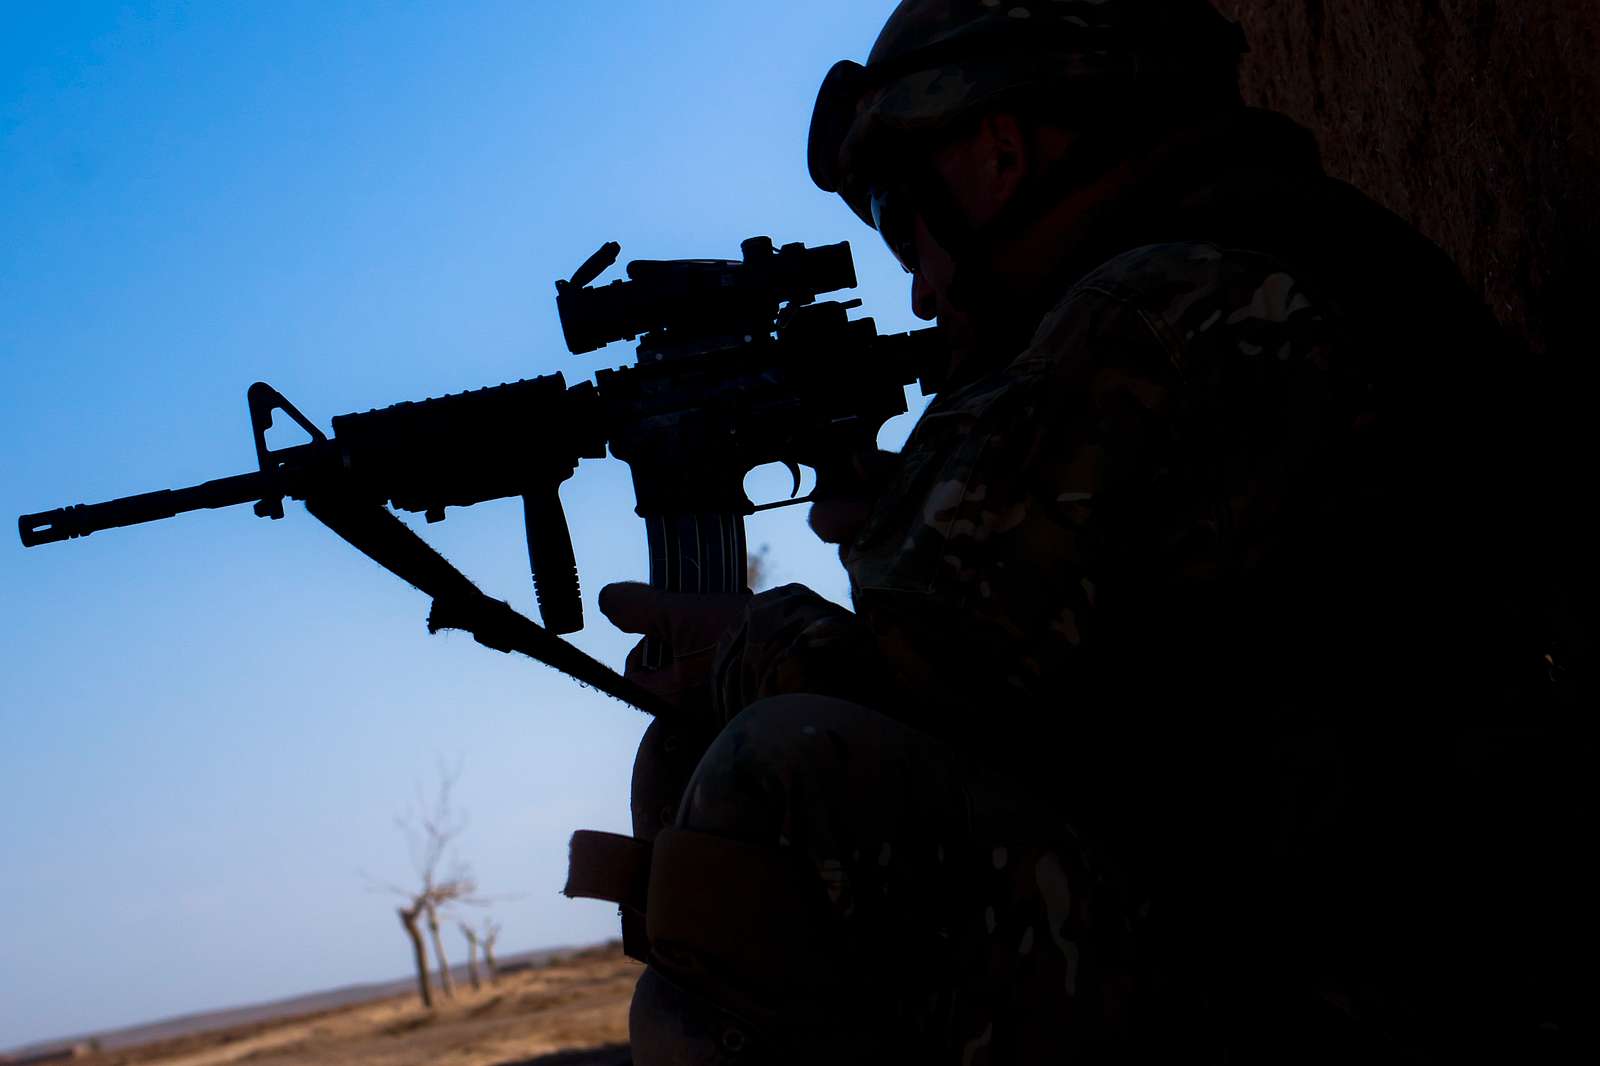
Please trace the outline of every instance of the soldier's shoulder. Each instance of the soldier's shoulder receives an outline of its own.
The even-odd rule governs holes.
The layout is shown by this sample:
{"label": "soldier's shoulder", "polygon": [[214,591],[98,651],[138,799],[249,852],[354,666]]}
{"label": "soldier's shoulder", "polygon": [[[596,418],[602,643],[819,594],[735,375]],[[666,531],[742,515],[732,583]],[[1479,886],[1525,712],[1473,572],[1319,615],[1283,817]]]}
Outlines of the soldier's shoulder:
{"label": "soldier's shoulder", "polygon": [[1048,364],[1085,344],[1125,342],[1159,346],[1170,360],[1178,363],[1196,342],[1234,341],[1298,323],[1326,323],[1335,311],[1314,294],[1290,266],[1268,253],[1191,240],[1136,247],[1111,259],[1074,284],[1042,322],[1033,346],[1033,357]]}

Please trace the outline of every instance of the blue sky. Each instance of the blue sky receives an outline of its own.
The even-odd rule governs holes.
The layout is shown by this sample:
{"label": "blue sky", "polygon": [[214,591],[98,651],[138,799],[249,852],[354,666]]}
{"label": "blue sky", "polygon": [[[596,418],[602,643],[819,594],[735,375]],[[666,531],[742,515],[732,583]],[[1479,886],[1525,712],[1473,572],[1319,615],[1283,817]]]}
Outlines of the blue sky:
{"label": "blue sky", "polygon": [[[842,205],[811,187],[804,169],[804,135],[815,88],[834,59],[863,56],[891,3],[855,0],[562,3],[0,3],[0,509],[6,516],[241,473],[253,465],[243,391],[255,379],[269,380],[323,426],[335,414],[562,370],[571,382],[630,356],[623,345],[579,359],[563,348],[551,288],[606,239],[622,241],[625,259],[736,255],[742,238],[854,243],[866,306],[885,330],[912,328],[905,275]],[[611,907],[561,899],[566,836],[575,828],[625,829],[630,761],[645,719],[535,664],[490,653],[463,637],[427,637],[424,599],[342,545],[293,504],[286,521],[267,523],[239,507],[31,550],[0,537],[0,901],[0,1046],[406,973],[406,945],[389,901],[366,885],[410,876],[404,841],[392,823],[441,758],[462,765],[457,802],[471,817],[459,851],[497,902],[506,950],[602,940],[616,931]],[[625,467],[590,461],[565,490],[591,622],[577,643],[616,664],[630,642],[599,619],[594,592],[644,571],[642,526],[632,515]],[[460,511],[425,534],[492,592],[532,609],[516,504]],[[771,544],[778,574],[842,599],[844,574],[793,509],[753,520],[751,542]],[[756,475],[752,491],[777,495],[787,478]]]}

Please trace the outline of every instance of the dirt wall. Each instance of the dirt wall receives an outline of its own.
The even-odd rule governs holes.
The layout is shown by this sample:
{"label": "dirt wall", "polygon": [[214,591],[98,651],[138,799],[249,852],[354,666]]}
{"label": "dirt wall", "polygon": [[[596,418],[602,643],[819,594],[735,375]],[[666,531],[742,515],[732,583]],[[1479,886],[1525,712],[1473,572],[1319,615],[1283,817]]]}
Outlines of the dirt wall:
{"label": "dirt wall", "polygon": [[1600,289],[1600,4],[1593,0],[1213,0],[1244,25],[1252,45],[1243,73],[1247,100],[1288,114],[1316,131],[1330,172],[1356,185],[1445,247],[1521,346],[1532,405],[1525,414],[1484,411],[1484,432],[1522,441],[1526,475],[1510,486],[1485,486],[1485,499],[1520,508],[1543,540],[1539,582],[1559,604],[1550,610],[1564,661],[1600,662],[1600,632],[1593,626],[1593,603],[1600,600],[1600,559],[1591,502],[1600,422],[1593,413],[1600,390],[1600,349],[1590,325]]}
{"label": "dirt wall", "polygon": [[1587,332],[1588,307],[1600,284],[1600,48],[1600,5],[1591,0],[1216,0],[1218,7],[1243,22],[1252,43],[1244,76],[1249,100],[1289,114],[1318,132],[1330,172],[1357,185],[1446,247],[1514,335],[1522,337],[1533,351],[1569,358],[1595,347]]}

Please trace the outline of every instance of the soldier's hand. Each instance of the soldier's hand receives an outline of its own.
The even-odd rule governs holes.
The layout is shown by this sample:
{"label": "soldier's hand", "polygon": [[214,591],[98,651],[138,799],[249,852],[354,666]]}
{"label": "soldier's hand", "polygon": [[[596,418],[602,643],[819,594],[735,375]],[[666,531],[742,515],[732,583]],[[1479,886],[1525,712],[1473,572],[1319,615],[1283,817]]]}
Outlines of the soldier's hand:
{"label": "soldier's hand", "polygon": [[628,582],[608,585],[599,592],[599,610],[620,630],[665,641],[672,657],[658,670],[645,667],[643,640],[627,656],[625,677],[677,707],[689,707],[709,701],[712,669],[719,640],[742,621],[749,596],[663,592],[643,583]]}
{"label": "soldier's hand", "polygon": [[874,450],[860,453],[843,462],[818,469],[818,501],[812,506],[809,524],[818,537],[826,543],[843,546],[852,542],[863,527],[898,457],[893,453]]}

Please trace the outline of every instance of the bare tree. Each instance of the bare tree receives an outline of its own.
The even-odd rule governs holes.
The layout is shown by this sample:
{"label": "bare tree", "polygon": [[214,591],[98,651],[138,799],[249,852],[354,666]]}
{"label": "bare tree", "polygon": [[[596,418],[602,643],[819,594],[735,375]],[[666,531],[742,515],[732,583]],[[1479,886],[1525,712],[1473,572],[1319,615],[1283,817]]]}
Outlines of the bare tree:
{"label": "bare tree", "polygon": [[497,965],[494,955],[494,945],[501,931],[501,925],[491,919],[486,917],[483,922],[483,928],[479,938],[484,955],[489,980],[492,985],[497,980]]}
{"label": "bare tree", "polygon": [[433,1006],[426,952],[420,925],[426,919],[438,968],[440,988],[447,997],[455,993],[440,931],[440,912],[457,903],[474,903],[475,883],[467,867],[452,858],[449,875],[440,874],[446,858],[465,825],[465,818],[452,809],[450,793],[460,773],[441,766],[438,791],[432,803],[425,803],[419,786],[418,804],[412,812],[396,820],[409,844],[413,868],[421,886],[415,890],[386,886],[409,902],[398,909],[401,923],[412,943],[421,1000],[427,1009]]}
{"label": "bare tree", "polygon": [[425,908],[430,934],[434,949],[441,987],[446,997],[453,997],[455,993],[454,983],[440,932],[439,911],[441,907],[466,898],[472,893],[473,886],[470,880],[453,880],[434,886],[427,894]]}
{"label": "bare tree", "polygon": [[771,577],[771,566],[769,560],[770,545],[763,544],[758,550],[747,556],[747,587],[751,590],[757,592],[761,591],[763,586]]}
{"label": "bare tree", "polygon": [[477,931],[469,924],[462,922],[458,925],[469,945],[468,972],[471,985],[475,991],[481,989],[481,982],[477,959],[479,944]]}
{"label": "bare tree", "polygon": [[418,982],[420,998],[425,1009],[432,1009],[433,1002],[429,976],[426,952],[418,923],[424,907],[424,897],[419,895],[412,900],[410,906],[398,908],[398,913],[403,927],[412,942]]}

